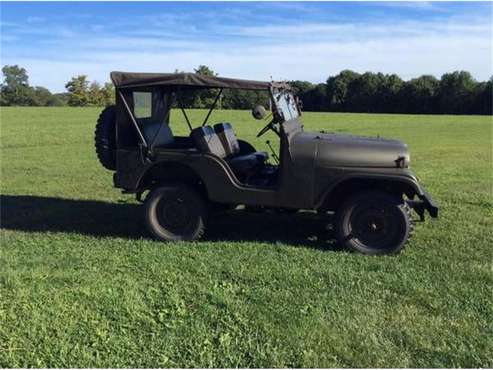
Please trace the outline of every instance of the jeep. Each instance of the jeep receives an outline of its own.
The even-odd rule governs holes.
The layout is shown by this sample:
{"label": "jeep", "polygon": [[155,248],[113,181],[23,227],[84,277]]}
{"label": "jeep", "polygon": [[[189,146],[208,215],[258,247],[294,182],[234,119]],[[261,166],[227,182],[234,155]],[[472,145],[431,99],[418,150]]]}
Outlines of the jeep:
{"label": "jeep", "polygon": [[[286,82],[266,82],[216,77],[190,73],[137,73],[111,72],[111,79],[115,87],[115,105],[104,109],[97,122],[95,136],[96,152],[102,165],[113,172],[114,186],[142,201],[145,192],[145,220],[150,233],[156,238],[163,241],[196,240],[204,235],[209,214],[216,211],[237,208],[289,212],[314,211],[323,218],[330,215],[335,237],[341,245],[352,250],[371,255],[398,253],[404,247],[413,230],[412,209],[422,221],[426,212],[435,219],[438,214],[438,207],[420,184],[410,168],[410,156],[407,146],[402,141],[322,132],[305,132],[302,125],[300,103],[291,87]],[[278,153],[271,147],[272,155],[256,150],[252,144],[236,136],[233,122],[207,122],[225,89],[264,91],[270,102],[268,109],[260,105],[252,106],[252,118],[269,122],[258,132],[257,138],[272,130],[279,138]],[[204,121],[194,128],[184,106],[197,91],[210,91],[216,94]],[[173,106],[182,111],[190,131],[188,136],[174,136],[170,126],[170,113]]]}

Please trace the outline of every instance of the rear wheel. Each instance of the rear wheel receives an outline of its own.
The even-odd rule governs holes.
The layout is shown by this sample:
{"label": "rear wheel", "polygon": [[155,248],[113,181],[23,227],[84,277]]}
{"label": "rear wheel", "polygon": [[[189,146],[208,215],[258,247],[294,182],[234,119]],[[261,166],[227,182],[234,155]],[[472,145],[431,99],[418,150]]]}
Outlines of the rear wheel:
{"label": "rear wheel", "polygon": [[403,200],[396,196],[384,192],[372,191],[357,194],[347,199],[336,213],[335,228],[337,240],[346,248],[370,255],[393,254],[403,249],[410,235],[412,227],[408,206]]}
{"label": "rear wheel", "polygon": [[206,211],[206,206],[201,196],[193,189],[185,185],[171,185],[157,188],[150,192],[145,202],[145,211],[146,223],[149,230],[155,238],[165,241],[196,240],[200,238],[204,233],[205,229]]}

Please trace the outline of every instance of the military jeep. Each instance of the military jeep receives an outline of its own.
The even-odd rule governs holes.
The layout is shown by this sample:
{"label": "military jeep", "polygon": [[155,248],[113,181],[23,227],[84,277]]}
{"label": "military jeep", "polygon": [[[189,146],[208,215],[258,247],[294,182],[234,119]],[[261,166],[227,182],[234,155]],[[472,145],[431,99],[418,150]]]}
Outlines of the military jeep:
{"label": "military jeep", "polygon": [[[300,104],[289,84],[281,82],[266,82],[214,77],[190,73],[176,73],[168,74],[111,72],[111,78],[115,86],[116,104],[104,109],[97,122],[95,137],[96,151],[102,165],[113,172],[114,186],[142,201],[145,193],[145,219],[150,232],[156,238],[163,241],[196,240],[204,235],[209,214],[220,209],[239,208],[288,212],[315,211],[322,217],[331,216],[335,237],[345,247],[367,254],[397,253],[403,248],[413,229],[412,209],[422,221],[426,212],[436,219],[439,210],[410,169],[410,156],[406,145],[402,141],[320,132],[305,132],[301,120]],[[225,89],[264,91],[269,100],[269,110],[259,105],[252,107],[253,118],[268,122],[258,133],[257,138],[272,130],[279,138],[279,150],[270,154],[258,150],[250,143],[235,136],[234,122],[207,122]],[[185,108],[187,98],[197,91],[212,91],[217,93],[203,122],[194,128]],[[169,121],[172,107],[183,112],[190,134],[185,136],[174,135]]]}

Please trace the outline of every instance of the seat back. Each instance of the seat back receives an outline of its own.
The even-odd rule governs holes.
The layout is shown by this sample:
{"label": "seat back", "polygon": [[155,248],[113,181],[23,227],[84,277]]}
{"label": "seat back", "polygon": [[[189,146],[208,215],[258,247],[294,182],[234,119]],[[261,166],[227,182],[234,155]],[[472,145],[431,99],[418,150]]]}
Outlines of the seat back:
{"label": "seat back", "polygon": [[239,143],[230,123],[219,123],[214,125],[214,129],[217,134],[218,135],[223,146],[227,157],[233,157],[240,153],[240,148]]}
{"label": "seat back", "polygon": [[213,128],[209,126],[204,126],[202,127],[198,127],[192,130],[190,136],[198,150],[204,153],[211,153],[221,158],[226,158],[226,153],[222,144],[218,136],[215,132]]}
{"label": "seat back", "polygon": [[174,137],[172,132],[168,124],[164,123],[146,123],[143,128],[143,133],[146,140],[149,145],[154,148],[164,147],[171,146],[174,142]]}

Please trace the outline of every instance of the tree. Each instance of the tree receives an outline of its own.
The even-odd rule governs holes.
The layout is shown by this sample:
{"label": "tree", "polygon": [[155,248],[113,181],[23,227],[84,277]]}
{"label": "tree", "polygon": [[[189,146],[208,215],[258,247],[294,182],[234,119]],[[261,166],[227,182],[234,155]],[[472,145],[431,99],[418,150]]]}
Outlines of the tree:
{"label": "tree", "polygon": [[217,73],[216,73],[207,66],[205,65],[200,65],[193,71],[197,74],[207,76],[217,76]]}
{"label": "tree", "polygon": [[307,91],[300,97],[302,101],[303,110],[310,111],[327,111],[329,107],[328,102],[326,84],[320,83],[321,84],[314,85],[313,88]]}
{"label": "tree", "polygon": [[16,65],[11,66],[5,65],[2,69],[4,80],[1,86],[1,105],[32,105],[33,101],[33,90],[29,85],[27,71],[23,68]]}
{"label": "tree", "polygon": [[53,94],[54,99],[59,102],[61,106],[67,106],[70,94],[66,92],[62,92],[64,93],[57,93]]}
{"label": "tree", "polygon": [[101,99],[102,105],[107,106],[115,104],[115,91],[114,86],[112,83],[106,82],[100,91],[101,95]]}
{"label": "tree", "polygon": [[89,92],[89,83],[86,75],[81,75],[72,78],[65,86],[69,94],[68,104],[71,106],[85,106],[91,103]]}
{"label": "tree", "polygon": [[439,97],[439,104],[440,112],[444,113],[459,114],[468,114],[473,113],[474,93],[478,84],[473,78],[469,72],[463,71],[456,71],[456,72],[444,74],[440,80]]}
{"label": "tree", "polygon": [[259,104],[265,106],[263,107],[268,107],[269,103],[269,97],[267,92],[261,91],[241,90],[231,89],[227,89],[223,91],[222,108],[227,109],[252,109],[254,106]]}
{"label": "tree", "polygon": [[348,87],[345,105],[346,110],[353,112],[365,112],[367,113],[374,112],[375,108],[378,104],[378,90],[384,79],[384,75],[380,73],[365,72],[348,85]]}
{"label": "tree", "polygon": [[374,103],[374,112],[385,113],[398,113],[399,97],[399,93],[402,88],[404,83],[400,77],[395,74],[390,75],[382,75],[379,86],[378,86]]}
{"label": "tree", "polygon": [[493,115],[493,76],[486,82],[482,82],[477,85],[474,99],[473,108],[475,114]]}
{"label": "tree", "polygon": [[33,89],[32,101],[32,105],[37,106],[45,106],[54,105],[53,102],[54,104],[53,96],[49,90],[43,87],[38,86]]}
{"label": "tree", "polygon": [[329,109],[333,111],[342,111],[347,109],[347,97],[349,85],[355,81],[360,75],[357,73],[350,70],[343,70],[337,75],[333,77],[329,77],[327,80],[327,94]]}
{"label": "tree", "polygon": [[295,81],[289,81],[289,84],[293,89],[298,96],[302,95],[308,91],[314,88],[314,86],[311,82],[298,80],[293,80]]}
{"label": "tree", "polygon": [[405,113],[424,113],[428,114],[438,112],[437,99],[440,83],[434,76],[428,75],[424,75],[406,82],[404,84],[403,88],[400,90],[398,100],[398,112]]}
{"label": "tree", "polygon": [[[214,90],[197,90],[191,95],[194,97],[193,102],[193,106],[197,108],[208,108],[212,105],[218,94],[219,90],[212,89]],[[207,66],[204,65],[200,65],[193,71],[197,74],[205,76],[217,76],[217,74]]]}
{"label": "tree", "polygon": [[101,87],[99,83],[95,81],[89,85],[88,92],[87,90],[89,100],[89,104],[95,106],[103,106],[102,100]]}

